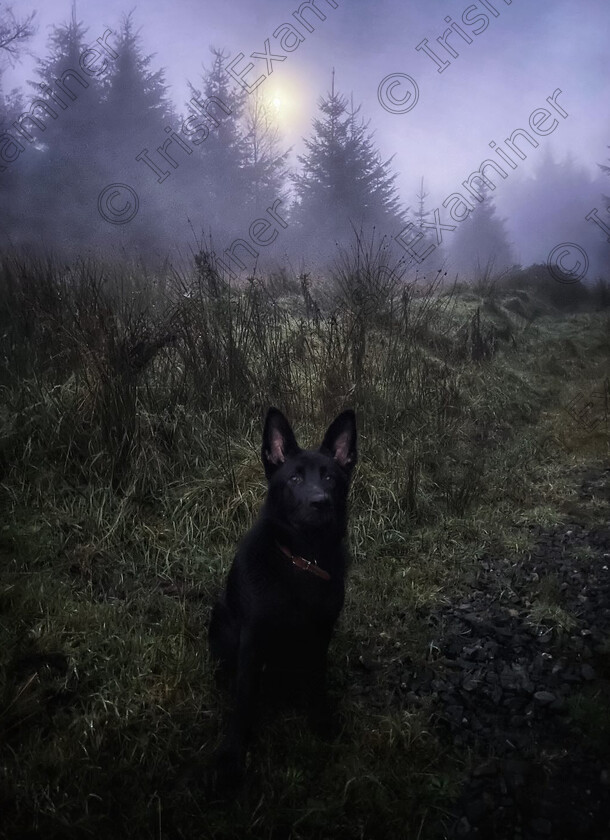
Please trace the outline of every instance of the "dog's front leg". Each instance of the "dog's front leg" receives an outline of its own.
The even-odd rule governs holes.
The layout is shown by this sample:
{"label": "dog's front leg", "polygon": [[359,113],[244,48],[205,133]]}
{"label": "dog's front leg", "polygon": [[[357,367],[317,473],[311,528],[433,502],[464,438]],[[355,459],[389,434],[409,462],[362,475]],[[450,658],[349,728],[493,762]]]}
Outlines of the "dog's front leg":
{"label": "dog's front leg", "polygon": [[336,711],[328,696],[326,680],[327,670],[327,656],[330,639],[330,633],[319,636],[312,653],[310,676],[308,717],[312,728],[317,735],[325,740],[332,740],[339,734],[340,726]]}
{"label": "dog's front leg", "polygon": [[216,769],[219,786],[225,788],[236,788],[243,780],[247,748],[251,735],[259,693],[262,661],[260,634],[255,627],[246,625],[241,628],[239,647],[236,680],[235,702],[228,722],[226,735],[216,757]]}

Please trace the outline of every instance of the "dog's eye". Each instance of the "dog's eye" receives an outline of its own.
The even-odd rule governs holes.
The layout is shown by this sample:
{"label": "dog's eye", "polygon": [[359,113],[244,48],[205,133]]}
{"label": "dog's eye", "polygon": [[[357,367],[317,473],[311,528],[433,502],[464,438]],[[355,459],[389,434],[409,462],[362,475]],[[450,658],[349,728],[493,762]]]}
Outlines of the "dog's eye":
{"label": "dog's eye", "polygon": [[302,482],[303,478],[299,473],[292,475],[289,480],[293,483],[298,484]]}
{"label": "dog's eye", "polygon": [[323,476],[323,481],[330,483],[332,483],[334,480],[333,476],[331,474],[327,474]]}

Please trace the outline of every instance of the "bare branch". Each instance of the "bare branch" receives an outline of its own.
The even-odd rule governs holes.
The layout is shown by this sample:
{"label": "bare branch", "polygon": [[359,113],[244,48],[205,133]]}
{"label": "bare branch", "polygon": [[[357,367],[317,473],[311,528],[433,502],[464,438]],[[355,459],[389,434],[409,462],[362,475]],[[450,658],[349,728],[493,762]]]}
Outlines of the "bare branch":
{"label": "bare branch", "polygon": [[24,43],[33,36],[35,31],[34,20],[36,13],[35,11],[22,18],[16,18],[11,7],[6,7],[0,10],[0,51],[4,51],[11,64],[18,60],[20,51]]}

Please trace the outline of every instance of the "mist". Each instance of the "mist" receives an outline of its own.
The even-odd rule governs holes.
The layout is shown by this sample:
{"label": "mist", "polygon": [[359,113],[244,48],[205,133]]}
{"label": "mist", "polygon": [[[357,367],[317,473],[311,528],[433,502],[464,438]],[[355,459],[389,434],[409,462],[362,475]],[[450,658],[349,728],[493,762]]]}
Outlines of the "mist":
{"label": "mist", "polygon": [[170,8],[156,0],[133,10],[116,0],[102,7],[88,3],[21,4],[12,21],[33,17],[30,35],[2,52],[1,79],[0,189],[2,193],[2,246],[49,253],[136,258],[151,262],[185,259],[212,249],[229,276],[242,276],[274,266],[322,267],[357,236],[382,242],[409,273],[441,269],[468,279],[486,269],[498,272],[544,262],[585,283],[608,277],[610,229],[608,165],[610,126],[601,102],[608,102],[608,81],[603,69],[610,12],[603,2],[588,2],[586,15],[569,3],[498,0],[472,3],[348,3],[331,0],[294,4],[274,0],[257,4],[175,2]]}

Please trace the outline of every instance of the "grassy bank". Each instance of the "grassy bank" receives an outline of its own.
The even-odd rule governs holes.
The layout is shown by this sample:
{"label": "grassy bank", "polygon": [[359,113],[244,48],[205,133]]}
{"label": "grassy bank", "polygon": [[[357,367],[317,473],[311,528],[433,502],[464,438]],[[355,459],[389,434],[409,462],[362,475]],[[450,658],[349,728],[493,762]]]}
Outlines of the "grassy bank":
{"label": "grassy bank", "polygon": [[[451,746],[438,731],[431,710],[408,708],[400,698],[405,662],[425,664],[435,644],[427,618],[430,609],[469,590],[480,554],[513,551],[528,544],[524,522],[554,522],[567,494],[567,467],[608,457],[609,314],[598,297],[550,282],[536,269],[497,283],[456,288],[439,279],[412,287],[355,255],[328,285],[283,273],[249,282],[239,293],[226,287],[208,259],[200,257],[193,272],[155,274],[88,263],[71,265],[6,258],[0,281],[0,502],[4,511],[0,533],[0,718],[3,830],[6,837],[270,837],[435,837],[473,757]],[[361,459],[353,485],[350,540],[354,558],[345,610],[331,650],[332,683],[342,700],[345,730],[332,747],[313,739],[301,718],[289,715],[265,729],[254,754],[252,777],[239,802],[229,805],[205,800],[200,775],[218,739],[220,707],[205,646],[210,606],[229,567],[236,542],[253,521],[265,491],[259,456],[261,417],[271,403],[293,420],[299,443],[315,444],[334,413],[350,405],[358,414]]]}

